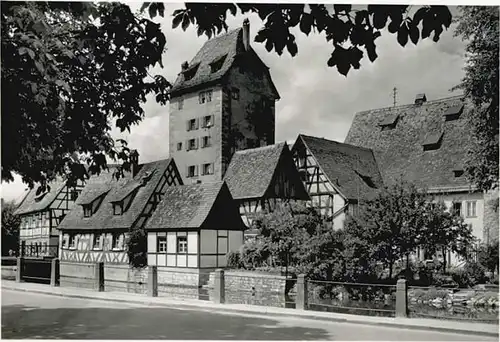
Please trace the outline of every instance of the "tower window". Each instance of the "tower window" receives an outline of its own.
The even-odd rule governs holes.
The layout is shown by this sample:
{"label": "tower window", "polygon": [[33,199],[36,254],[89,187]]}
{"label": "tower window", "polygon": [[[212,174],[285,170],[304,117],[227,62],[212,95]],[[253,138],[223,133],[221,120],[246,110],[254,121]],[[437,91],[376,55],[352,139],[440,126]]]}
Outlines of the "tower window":
{"label": "tower window", "polygon": [[206,103],[207,102],[211,102],[212,98],[212,90],[208,90],[199,93],[199,103],[202,104]]}
{"label": "tower window", "polygon": [[188,121],[188,131],[196,130],[198,128],[197,125],[197,121],[196,119],[192,119]]}
{"label": "tower window", "polygon": [[197,149],[196,139],[190,139],[188,142],[188,150],[192,150]]}
{"label": "tower window", "polygon": [[211,115],[207,116],[206,115],[203,119],[203,127],[206,128],[210,128],[213,124],[213,120]]}
{"label": "tower window", "polygon": [[177,149],[178,151],[182,150],[182,142],[178,142],[177,145]]}
{"label": "tower window", "polygon": [[205,163],[207,164],[203,164],[202,174],[205,175],[209,175],[213,174],[213,164],[211,163]]}
{"label": "tower window", "polygon": [[187,177],[196,177],[197,175],[197,169],[196,165],[192,165],[188,167],[188,172]]}
{"label": "tower window", "polygon": [[210,147],[211,145],[211,137],[209,136],[204,136],[202,139],[202,148]]}

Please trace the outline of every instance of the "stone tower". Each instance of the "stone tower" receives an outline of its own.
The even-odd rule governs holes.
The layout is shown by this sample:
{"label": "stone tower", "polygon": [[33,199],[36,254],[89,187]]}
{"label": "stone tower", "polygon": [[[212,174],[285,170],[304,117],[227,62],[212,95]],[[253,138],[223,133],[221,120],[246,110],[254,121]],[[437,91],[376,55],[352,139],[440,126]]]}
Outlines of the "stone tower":
{"label": "stone tower", "polygon": [[190,62],[184,62],[172,89],[170,107],[169,142],[170,156],[174,158],[185,184],[222,180],[234,151],[274,144],[275,122],[275,101],[279,99],[279,95],[272,81],[269,70],[250,45],[250,25],[246,18],[242,27],[207,41]]}

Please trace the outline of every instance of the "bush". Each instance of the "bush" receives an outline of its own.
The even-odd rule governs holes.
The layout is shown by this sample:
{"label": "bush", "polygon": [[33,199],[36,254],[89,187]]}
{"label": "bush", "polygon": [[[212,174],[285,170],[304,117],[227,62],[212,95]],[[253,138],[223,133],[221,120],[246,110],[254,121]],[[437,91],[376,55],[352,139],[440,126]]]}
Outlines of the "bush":
{"label": "bush", "polygon": [[487,281],[486,272],[487,270],[484,266],[477,262],[467,262],[464,269],[470,279],[472,286],[482,283],[484,283]]}
{"label": "bush", "polygon": [[241,268],[242,266],[241,257],[239,251],[233,252],[235,251],[230,251],[227,255],[227,266],[230,268],[236,268],[234,269]]}
{"label": "bush", "polygon": [[242,247],[240,251],[240,258],[241,266],[246,269],[253,269],[257,267],[265,266],[267,265],[266,261],[268,260],[271,255],[265,243],[260,239],[254,239],[246,242]]}

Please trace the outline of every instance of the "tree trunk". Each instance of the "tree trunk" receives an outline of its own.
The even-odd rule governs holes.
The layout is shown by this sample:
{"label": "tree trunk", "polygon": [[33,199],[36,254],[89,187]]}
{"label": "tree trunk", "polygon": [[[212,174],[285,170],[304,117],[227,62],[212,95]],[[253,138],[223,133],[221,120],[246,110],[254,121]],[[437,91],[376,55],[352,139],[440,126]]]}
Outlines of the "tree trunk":
{"label": "tree trunk", "polygon": [[406,269],[409,270],[410,268],[410,264],[409,257],[410,253],[407,253],[406,256]]}
{"label": "tree trunk", "polygon": [[389,260],[389,280],[392,280],[393,274],[393,262],[392,258],[390,259]]}

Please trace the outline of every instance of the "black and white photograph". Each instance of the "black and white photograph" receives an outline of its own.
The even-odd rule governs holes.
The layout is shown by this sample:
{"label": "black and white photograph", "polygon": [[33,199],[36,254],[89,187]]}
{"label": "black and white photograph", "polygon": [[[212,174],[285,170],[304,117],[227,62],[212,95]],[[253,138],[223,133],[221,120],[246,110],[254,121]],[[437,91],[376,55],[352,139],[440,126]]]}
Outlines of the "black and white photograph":
{"label": "black and white photograph", "polygon": [[1,339],[135,340],[499,341],[499,5],[492,2],[359,2],[348,4],[334,2],[173,2],[1,1],[1,287]]}

